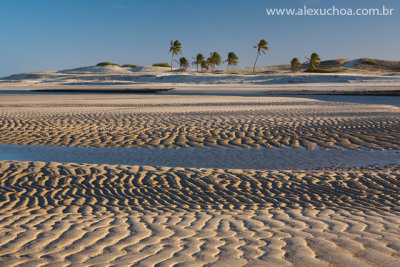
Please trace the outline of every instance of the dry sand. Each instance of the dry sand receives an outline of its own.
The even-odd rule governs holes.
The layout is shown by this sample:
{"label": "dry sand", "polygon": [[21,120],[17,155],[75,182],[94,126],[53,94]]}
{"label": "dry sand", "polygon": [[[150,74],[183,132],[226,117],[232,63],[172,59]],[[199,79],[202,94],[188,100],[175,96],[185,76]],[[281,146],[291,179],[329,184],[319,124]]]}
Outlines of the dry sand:
{"label": "dry sand", "polygon": [[400,266],[400,207],[399,187],[400,165],[379,169],[331,169],[308,171],[267,171],[171,168],[159,167],[45,163],[41,162],[19,162],[1,161],[0,166],[1,171],[0,186],[1,193],[0,234],[0,263],[9,266],[28,263],[32,266],[41,266],[46,264],[67,265],[125,266],[136,264],[143,266],[170,266],[177,264],[184,266],[200,266],[204,265],[229,266],[293,266]]}
{"label": "dry sand", "polygon": [[[141,266],[172,266],[176,264],[187,266],[215,265],[220,266],[400,266],[400,204],[399,189],[400,165],[395,165],[382,168],[267,171],[180,168],[59,163],[0,161],[0,266],[41,266],[49,264],[53,266],[128,266],[134,264]],[[227,96],[105,95],[10,95],[2,94],[0,100],[0,143],[40,145],[151,147],[222,146],[254,148],[267,147],[343,148],[400,149],[399,109],[393,106],[334,103],[298,98],[239,97]]]}
{"label": "dry sand", "polygon": [[345,148],[400,149],[400,127],[399,120],[400,108],[386,105],[368,105],[348,103],[335,103],[299,98],[268,97],[210,96],[170,95],[1,95],[0,104],[0,143],[31,145],[53,145],[85,147],[159,147],[176,148],[193,146],[261,148],[286,147],[312,149],[317,146],[336,149]]}
{"label": "dry sand", "polygon": [[341,69],[345,72],[329,73],[308,73],[302,72],[292,73],[289,65],[257,67],[257,74],[253,75],[252,68],[234,68],[229,75],[222,71],[200,73],[194,70],[180,71],[172,71],[168,68],[146,66],[137,68],[124,68],[116,66],[91,66],[59,71],[49,71],[15,74],[8,77],[0,78],[0,90],[69,90],[73,89],[86,90],[95,89],[99,90],[150,89],[159,89],[174,88],[175,92],[186,93],[203,93],[216,92],[220,93],[265,94],[302,94],[306,93],[331,94],[387,94],[400,95],[400,83],[399,62],[380,61],[376,66],[362,64],[358,67],[360,60],[343,60],[322,62],[321,67],[331,69]]}

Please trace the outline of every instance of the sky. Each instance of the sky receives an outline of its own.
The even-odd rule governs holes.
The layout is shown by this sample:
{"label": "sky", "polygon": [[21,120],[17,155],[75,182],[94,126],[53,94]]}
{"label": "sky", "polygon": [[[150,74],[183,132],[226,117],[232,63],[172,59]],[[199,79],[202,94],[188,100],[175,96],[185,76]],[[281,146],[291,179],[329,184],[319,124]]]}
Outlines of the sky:
{"label": "sky", "polygon": [[[169,45],[171,40],[179,40],[183,46],[183,56],[191,60],[198,52],[207,56],[215,50],[224,58],[231,51],[237,54],[240,66],[251,66],[254,62],[257,52],[253,47],[261,39],[267,40],[270,48],[266,55],[259,59],[258,65],[288,64],[293,57],[298,57],[302,61],[313,52],[317,52],[322,60],[341,58],[358,58],[365,57],[394,60],[400,60],[400,1],[395,0],[200,0],[42,0],[0,0],[0,77],[18,73],[48,70],[59,70],[94,65],[104,60],[124,64],[149,65],[160,62],[170,62]],[[305,4],[309,8],[328,8],[334,5],[338,8],[380,8],[384,6],[394,9],[393,16],[267,16],[266,8],[303,8]]]}

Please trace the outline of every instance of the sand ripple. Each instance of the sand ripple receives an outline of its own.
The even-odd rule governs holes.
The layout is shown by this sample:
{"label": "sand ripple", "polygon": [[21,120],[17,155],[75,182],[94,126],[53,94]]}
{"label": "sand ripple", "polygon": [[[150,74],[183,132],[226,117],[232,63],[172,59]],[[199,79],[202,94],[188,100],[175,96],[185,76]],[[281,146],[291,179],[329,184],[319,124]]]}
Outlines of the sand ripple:
{"label": "sand ripple", "polygon": [[400,133],[399,108],[381,105],[369,105],[338,103],[330,103],[314,100],[295,98],[206,96],[202,97],[190,96],[112,96],[102,95],[94,96],[80,95],[76,96],[60,95],[20,95],[14,97],[10,95],[0,101],[0,143],[28,145],[50,145],[86,147],[155,147],[159,148],[204,147],[226,147],[259,148],[284,147],[313,149],[317,146],[334,149],[342,148],[351,149],[359,148],[380,149],[400,149]]}
{"label": "sand ripple", "polygon": [[[57,163],[0,161],[0,266],[86,265],[99,266],[155,266],[252,265],[269,266],[400,266],[400,165],[378,168],[348,168],[288,171],[233,170]],[[399,108],[389,106],[328,103],[316,100],[262,97],[194,96],[73,95],[2,95],[0,102],[0,143],[35,145],[61,145],[95,147],[186,147],[219,146],[252,148],[267,147],[345,148],[400,149]]]}
{"label": "sand ripple", "polygon": [[242,266],[246,265],[313,266],[321,265],[360,266],[378,265],[397,266],[400,262],[400,230],[399,189],[400,165],[385,168],[343,169],[325,169],[310,171],[270,171],[164,168],[129,166],[2,161],[0,183],[0,263],[12,266],[27,263],[37,266],[48,264],[73,264],[125,266],[133,264],[144,266],[181,264],[185,266],[199,266],[207,264]]}
{"label": "sand ripple", "polygon": [[147,210],[156,211],[162,210],[167,211],[201,209],[247,209],[299,207],[345,208],[350,209],[365,208],[376,210],[387,209],[399,211],[400,169],[395,167],[382,170],[373,168],[333,170],[282,171],[234,170],[131,166],[103,165],[66,163],[62,164],[38,162],[30,163],[24,162],[2,161],[0,178],[1,194],[0,208],[4,211],[27,206],[39,206],[44,207],[66,205],[87,206],[93,209],[122,209],[127,208],[139,211]]}

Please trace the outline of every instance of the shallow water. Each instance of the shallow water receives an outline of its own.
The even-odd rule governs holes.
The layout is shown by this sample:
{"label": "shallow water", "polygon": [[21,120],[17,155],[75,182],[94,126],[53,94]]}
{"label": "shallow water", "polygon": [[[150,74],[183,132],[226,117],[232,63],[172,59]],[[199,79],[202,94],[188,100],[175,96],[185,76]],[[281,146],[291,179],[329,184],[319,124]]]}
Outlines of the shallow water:
{"label": "shallow water", "polygon": [[398,96],[365,96],[343,95],[307,95],[303,96],[299,95],[290,95],[289,97],[305,98],[309,99],[313,99],[330,102],[354,103],[363,104],[369,104],[390,105],[400,107],[400,97]]}
{"label": "shallow water", "polygon": [[[357,95],[278,95],[256,94],[230,93],[203,93],[205,94],[197,93],[185,93],[175,92],[171,91],[173,92],[160,93],[160,95],[164,94],[173,95],[223,95],[256,97],[258,96],[263,97],[291,97],[300,98],[313,99],[330,102],[352,103],[365,104],[369,104],[390,105],[400,107],[400,96],[379,96]],[[43,92],[20,90],[0,90],[0,94],[56,94],[63,95],[88,94],[86,91],[85,93],[79,92]],[[97,94],[104,94],[108,95],[113,94],[122,94],[120,93],[94,93]],[[142,95],[149,95],[147,94],[139,94]]]}
{"label": "shallow water", "polygon": [[342,165],[358,167],[377,164],[382,165],[400,163],[400,151],[392,151],[346,150],[342,151],[334,150],[323,150],[317,149],[312,151],[301,149],[261,149],[257,150],[224,148],[226,149],[206,148],[160,149],[152,148],[89,148],[37,146],[26,146],[2,144],[0,148],[0,160],[5,160],[59,162],[68,162],[102,164],[141,165],[177,167],[238,169],[309,169]]}

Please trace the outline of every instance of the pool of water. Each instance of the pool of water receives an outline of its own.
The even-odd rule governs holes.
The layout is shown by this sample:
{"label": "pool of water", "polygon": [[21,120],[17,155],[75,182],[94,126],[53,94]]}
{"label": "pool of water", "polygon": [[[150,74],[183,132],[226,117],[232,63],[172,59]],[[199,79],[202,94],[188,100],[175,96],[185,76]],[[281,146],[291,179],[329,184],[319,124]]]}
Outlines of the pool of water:
{"label": "pool of water", "polygon": [[[221,95],[244,96],[255,97],[259,96],[268,97],[293,97],[300,98],[313,99],[330,102],[354,103],[365,104],[375,104],[390,105],[400,107],[400,96],[379,96],[357,95],[268,95],[258,94],[226,93],[206,93],[202,94],[196,93],[189,93],[169,92],[164,93],[159,94],[178,95]],[[89,93],[73,92],[42,92],[22,90],[0,90],[0,94],[58,94],[62,95],[87,94]],[[113,94],[113,93],[105,93],[108,95]],[[98,94],[106,94],[104,93],[95,93]],[[122,94],[120,93],[114,93],[116,94]],[[146,95],[145,93],[140,95]],[[152,96],[155,94],[151,94]]]}
{"label": "pool of water", "polygon": [[290,95],[289,97],[305,98],[309,99],[313,99],[330,102],[354,103],[363,104],[369,104],[390,105],[400,107],[400,97],[398,96],[365,96],[343,95],[307,95],[303,96],[299,95]]}
{"label": "pool of water", "polygon": [[341,166],[341,165],[357,167],[379,164],[378,165],[396,164],[400,163],[400,151],[342,150],[324,150],[316,149],[311,151],[303,149],[261,149],[257,150],[245,149],[235,149],[227,148],[223,149],[211,148],[186,148],[178,149],[136,148],[91,148],[36,146],[27,146],[2,144],[0,148],[0,160],[36,161],[55,162],[65,162],[107,164],[163,166],[176,167],[211,168],[236,169],[310,169],[322,167]]}

